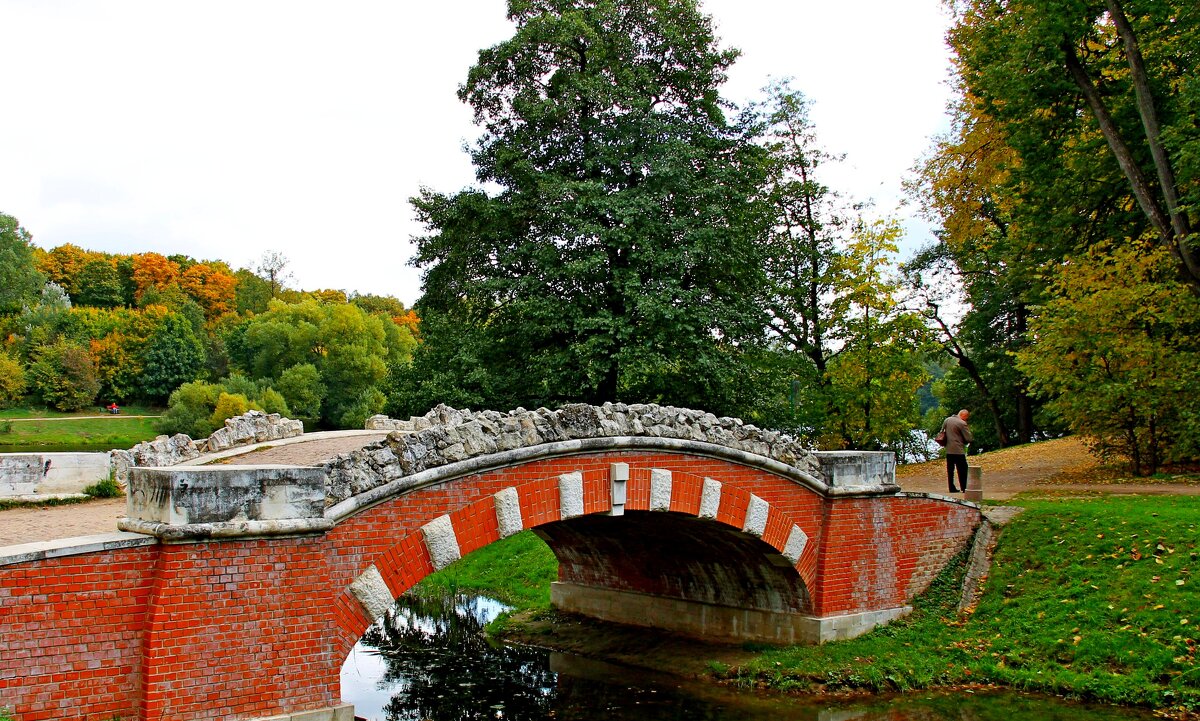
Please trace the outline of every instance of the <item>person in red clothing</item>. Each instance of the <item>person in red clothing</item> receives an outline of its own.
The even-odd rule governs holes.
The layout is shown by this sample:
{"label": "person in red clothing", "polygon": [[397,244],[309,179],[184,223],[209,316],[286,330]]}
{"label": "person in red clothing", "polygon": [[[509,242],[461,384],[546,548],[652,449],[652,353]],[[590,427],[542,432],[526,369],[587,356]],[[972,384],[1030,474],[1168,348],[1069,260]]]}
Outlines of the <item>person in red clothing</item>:
{"label": "person in red clothing", "polygon": [[[956,414],[948,417],[943,421],[942,430],[945,435],[946,464],[949,490],[950,493],[957,493],[966,491],[968,466],[966,455],[966,445],[974,439],[967,422],[970,415],[969,410],[963,409]],[[955,487],[954,477],[956,468],[958,472],[959,488]]]}

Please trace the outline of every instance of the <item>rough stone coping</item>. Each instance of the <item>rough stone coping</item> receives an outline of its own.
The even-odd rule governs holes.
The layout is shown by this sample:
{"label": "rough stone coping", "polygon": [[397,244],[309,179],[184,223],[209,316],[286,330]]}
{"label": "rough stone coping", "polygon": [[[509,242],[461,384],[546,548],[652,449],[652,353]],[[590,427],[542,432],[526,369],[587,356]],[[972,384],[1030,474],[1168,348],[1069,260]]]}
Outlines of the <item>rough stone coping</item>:
{"label": "rough stone coping", "polygon": [[168,543],[193,542],[208,539],[221,539],[225,540],[252,537],[305,535],[328,532],[336,522],[327,518],[311,518],[174,525],[125,517],[118,520],[117,525],[120,530],[154,537]]}
{"label": "rough stone coping", "polygon": [[861,486],[831,487],[818,478],[795,467],[764,456],[702,441],[648,436],[620,436],[574,439],[541,444],[476,457],[436,467],[403,477],[346,499],[326,509],[326,519],[336,522],[400,494],[456,478],[485,472],[510,465],[549,458],[604,452],[647,450],[696,455],[730,461],[785,477],[821,495],[843,497],[892,495],[901,490],[897,484]]}
{"label": "rough stone coping", "polygon": [[947,502],[975,509],[983,513],[983,507],[975,502],[969,501],[963,498],[942,494],[926,492],[908,491],[903,491],[896,493],[897,497],[908,498],[925,498]]}
{"label": "rough stone coping", "polygon": [[159,543],[158,539],[135,533],[113,532],[109,533],[59,539],[0,547],[0,566],[120,549],[152,545]]}
{"label": "rough stone coping", "polygon": [[381,436],[380,441],[388,435],[391,431],[355,430],[340,430],[336,431],[319,431],[271,441],[264,441],[233,447],[222,451],[202,454],[185,462],[188,466],[210,464],[224,459],[247,454],[265,447],[276,447],[298,443],[345,437],[362,436]]}

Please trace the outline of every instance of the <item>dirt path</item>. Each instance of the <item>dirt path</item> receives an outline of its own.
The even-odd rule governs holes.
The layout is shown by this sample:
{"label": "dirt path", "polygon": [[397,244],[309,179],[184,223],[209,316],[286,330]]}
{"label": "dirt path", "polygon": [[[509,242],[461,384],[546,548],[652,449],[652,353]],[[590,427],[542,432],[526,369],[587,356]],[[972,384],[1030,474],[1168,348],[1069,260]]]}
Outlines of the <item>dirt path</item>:
{"label": "dirt path", "polygon": [[[1007,500],[1022,492],[1041,491],[1056,493],[1083,493],[1200,495],[1200,479],[1132,479],[1111,468],[1104,467],[1087,450],[1082,441],[1073,436],[1010,448],[969,457],[969,464],[982,467],[984,499]],[[947,494],[945,460],[939,460],[899,467],[896,480],[905,491]]]}
{"label": "dirt path", "polygon": [[358,435],[341,438],[329,438],[285,445],[266,445],[252,451],[214,462],[223,465],[253,465],[268,464],[309,466],[362,447],[387,437],[387,432],[374,435]]}

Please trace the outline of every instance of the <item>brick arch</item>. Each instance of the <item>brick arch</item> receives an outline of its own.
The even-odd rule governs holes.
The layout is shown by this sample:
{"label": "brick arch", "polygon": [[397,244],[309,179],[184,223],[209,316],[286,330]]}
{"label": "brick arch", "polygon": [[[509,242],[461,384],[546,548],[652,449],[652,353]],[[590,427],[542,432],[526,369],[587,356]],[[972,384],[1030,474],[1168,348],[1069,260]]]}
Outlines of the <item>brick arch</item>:
{"label": "brick arch", "polygon": [[[751,547],[758,549],[764,570],[757,579],[773,578],[774,595],[787,600],[779,611],[812,612],[810,589],[815,581],[822,514],[821,496],[789,479],[724,460],[657,451],[641,452],[625,451],[584,456],[544,459],[459,478],[400,494],[342,520],[330,533],[332,540],[387,537],[388,541],[357,555],[359,565],[353,577],[344,576],[335,601],[338,630],[338,657],[344,658],[365,631],[399,596],[426,576],[473,551],[524,529],[570,528],[574,521],[624,513],[662,514],[661,518],[685,517],[731,537],[740,537],[743,557]],[[614,467],[623,467],[626,503],[615,505]],[[547,539],[561,560],[562,545]],[[389,524],[402,534],[387,534]]]}
{"label": "brick arch", "polygon": [[[736,539],[708,555],[709,562],[731,548],[737,564],[754,555],[788,566],[769,604],[750,599],[733,622],[792,621],[795,640],[814,643],[852,637],[902,615],[953,555],[969,543],[981,517],[977,506],[945,497],[900,493],[877,454],[822,454],[820,477],[753,452],[670,438],[580,438],[480,457],[407,475],[345,476],[353,497],[331,497],[321,468],[207,466],[133,470],[126,533],[0,554],[0,633],[21,643],[0,660],[0,686],[19,717],[31,721],[77,721],[116,714],[132,720],[239,721],[279,716],[329,721],[345,718],[349,707],[339,703],[339,669],[349,649],[398,594],[445,562],[518,529],[537,528],[557,536],[560,554],[593,558],[560,581],[587,580],[588,565],[614,551],[565,538],[609,531],[587,526],[619,512],[661,525],[660,546],[673,534]],[[641,577],[662,579],[694,560],[683,550]],[[704,613],[730,597],[711,596],[688,599]],[[623,505],[614,483],[628,469]],[[622,595],[630,589],[613,582],[599,591]],[[711,563],[702,578],[716,579],[720,571]]]}

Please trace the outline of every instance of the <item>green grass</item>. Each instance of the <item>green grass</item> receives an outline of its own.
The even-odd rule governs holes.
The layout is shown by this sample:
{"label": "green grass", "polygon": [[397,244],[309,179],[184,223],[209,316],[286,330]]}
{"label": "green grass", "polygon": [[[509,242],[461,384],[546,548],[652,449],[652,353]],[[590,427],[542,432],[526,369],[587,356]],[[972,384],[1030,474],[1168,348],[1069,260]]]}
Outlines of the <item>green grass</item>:
{"label": "green grass", "polygon": [[[914,614],[860,638],[826,645],[764,649],[754,662],[735,669],[709,664],[713,673],[739,684],[802,692],[895,692],[974,684],[993,685],[1115,704],[1194,711],[1200,710],[1200,666],[1197,662],[1200,616],[1200,580],[1196,576],[1200,539],[1200,498],[1179,496],[1124,497],[1104,496],[1085,499],[1018,499],[1028,510],[1004,529],[982,599],[972,614],[960,617],[955,611],[965,564],[965,551],[914,603]],[[548,609],[549,584],[556,576],[554,557],[540,540],[526,532],[481,549],[421,583],[424,592],[453,589],[492,596],[520,609]]]}
{"label": "green grass", "polygon": [[1196,624],[1200,622],[1200,582],[1195,577],[1200,519],[1200,499],[1188,497],[1105,497],[1088,500],[1021,500],[1028,510],[1004,530],[983,598],[972,615],[960,619],[954,612],[963,564],[952,565],[917,603],[912,616],[856,640],[819,647],[795,647],[765,652],[756,662],[729,674],[739,681],[790,690],[841,690],[904,691],[940,686],[981,683],[1118,704],[1200,711],[1200,672],[1196,659]]}
{"label": "green grass", "polygon": [[508,538],[481,548],[421,581],[414,590],[421,595],[447,595],[455,592],[489,596],[519,610],[534,609],[548,609],[550,605],[550,583],[557,578],[557,560],[545,543],[530,531],[524,531]]}
{"label": "green grass", "polygon": [[80,418],[87,415],[99,415],[99,409],[89,409],[79,413],[62,413],[37,409],[8,409],[0,412],[0,452],[36,451],[42,448],[49,449],[79,448],[96,449],[128,448],[142,441],[152,439],[159,433],[155,430],[156,419],[147,416],[156,414],[154,409],[138,407],[123,408],[121,414],[94,418]]}

